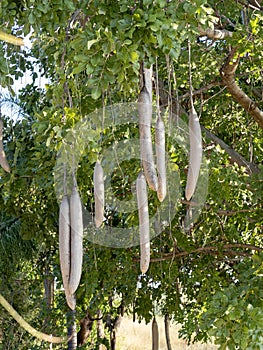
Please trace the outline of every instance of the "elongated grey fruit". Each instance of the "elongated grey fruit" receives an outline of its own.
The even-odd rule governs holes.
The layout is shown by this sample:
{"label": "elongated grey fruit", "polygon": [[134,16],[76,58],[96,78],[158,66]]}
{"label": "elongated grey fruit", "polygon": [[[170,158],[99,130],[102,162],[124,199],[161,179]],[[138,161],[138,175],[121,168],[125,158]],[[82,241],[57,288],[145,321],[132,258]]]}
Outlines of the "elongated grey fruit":
{"label": "elongated grey fruit", "polygon": [[69,288],[70,266],[71,262],[70,249],[70,241],[71,237],[70,230],[71,232],[70,223],[70,208],[69,203],[68,196],[64,195],[61,202],[60,206],[59,217],[59,247],[60,265],[62,277],[63,284],[66,298],[68,306],[74,311],[76,304],[75,296],[70,292]]}
{"label": "elongated grey fruit", "polygon": [[194,108],[192,108],[189,114],[189,128],[190,146],[189,167],[187,176],[187,180],[185,192],[185,196],[187,200],[190,200],[193,195],[195,191],[198,178],[201,165],[202,157],[202,139],[201,130],[198,117],[196,112]]}
{"label": "elongated grey fruit", "polygon": [[76,308],[76,295],[71,293],[70,291],[65,289],[65,294],[67,303],[71,310],[75,310]]}
{"label": "elongated grey fruit", "polygon": [[70,210],[68,198],[66,195],[64,195],[61,202],[60,206],[59,217],[59,244],[60,264],[61,270],[64,288],[66,288],[68,285],[70,273]]}
{"label": "elongated grey fruit", "polygon": [[0,118],[0,164],[1,166],[5,171],[9,173],[10,171],[10,167],[8,162],[6,158],[6,156],[3,145],[3,139],[2,135],[3,131],[3,122]]}
{"label": "elongated grey fruit", "polygon": [[144,86],[139,95],[138,103],[139,121],[140,143],[140,154],[142,162],[144,172],[147,182],[149,186],[152,190],[157,191],[158,187],[158,180],[154,162],[152,142],[151,134],[152,112],[152,105],[150,96],[148,92]]}
{"label": "elongated grey fruit", "polygon": [[71,236],[70,243],[71,243],[70,247],[71,251],[70,269],[69,288],[70,293],[74,294],[78,287],[80,280],[82,271],[83,253],[83,221],[82,208],[80,196],[76,187],[74,185],[72,192],[70,196],[70,214]]}
{"label": "elongated grey fruit", "polygon": [[98,161],[97,161],[94,168],[93,180],[94,184],[94,188],[95,206],[95,225],[98,229],[99,228],[103,222],[104,218],[104,204],[105,200],[104,187],[104,174],[103,169],[100,162]]}
{"label": "elongated grey fruit", "polygon": [[144,83],[146,89],[148,92],[150,96],[151,104],[152,102],[152,81],[153,71],[153,67],[151,64],[150,68],[146,68],[144,65],[143,69]]}
{"label": "elongated grey fruit", "polygon": [[154,316],[152,323],[152,350],[159,350],[159,338],[158,325],[156,320]]}
{"label": "elongated grey fruit", "polygon": [[155,133],[156,158],[156,162],[158,179],[158,186],[157,195],[161,203],[165,198],[166,196],[166,173],[165,140],[165,127],[162,119],[160,115],[157,119]]}
{"label": "elongated grey fruit", "polygon": [[140,244],[140,268],[142,273],[146,273],[149,267],[150,261],[150,227],[149,220],[148,201],[148,197],[146,180],[144,174],[141,172],[138,176],[136,182],[136,188],[138,208],[139,220]]}

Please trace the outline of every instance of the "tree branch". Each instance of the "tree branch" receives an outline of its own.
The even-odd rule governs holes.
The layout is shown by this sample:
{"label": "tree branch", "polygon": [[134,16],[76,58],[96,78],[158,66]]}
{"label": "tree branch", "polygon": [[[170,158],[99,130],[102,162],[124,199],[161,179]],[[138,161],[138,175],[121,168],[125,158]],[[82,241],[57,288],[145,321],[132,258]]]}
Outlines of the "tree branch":
{"label": "tree branch", "polygon": [[[260,208],[262,208],[259,206],[255,206],[257,207],[252,207],[249,209],[232,210],[226,209],[220,209],[214,212],[219,216],[232,216],[241,213],[252,213],[256,211]],[[191,201],[184,200],[180,200],[180,203],[185,205],[193,207],[197,207],[200,206],[200,203],[196,202],[189,200]],[[209,209],[212,207],[209,204],[205,203],[204,206],[204,208]]]}
{"label": "tree branch", "polygon": [[258,1],[250,1],[247,3],[244,2],[240,0],[237,0],[238,3],[247,8],[251,8],[251,9],[259,11],[263,11],[263,7],[259,5],[261,4],[258,3]]}
{"label": "tree branch", "polygon": [[230,157],[231,159],[231,163],[236,163],[240,166],[242,166],[246,168],[248,173],[258,173],[259,169],[257,165],[249,162],[237,152],[228,145],[222,140],[215,135],[210,131],[205,128],[206,127],[201,126],[202,131],[204,131],[207,137],[212,140],[216,143],[220,145],[222,149],[224,149]]}
{"label": "tree branch", "polygon": [[7,301],[0,293],[0,303],[8,312],[19,324],[22,327],[28,332],[35,337],[39,339],[47,342],[59,344],[59,343],[63,343],[67,342],[67,338],[65,337],[58,337],[46,334],[38,331],[26,322],[16,311]]}
{"label": "tree branch", "polygon": [[[234,248],[238,248],[252,250],[259,252],[263,252],[263,247],[259,247],[254,245],[247,244],[234,243],[230,244],[224,244],[223,246],[219,247],[212,246],[202,247],[193,250],[189,252],[186,251],[182,252],[177,252],[173,251],[172,253],[167,254],[163,254],[163,255],[159,257],[151,258],[150,262],[158,262],[167,260],[180,258],[192,255],[193,254],[199,253],[204,254],[210,254],[217,255],[221,253],[232,255],[246,256],[252,254],[242,251],[235,251],[231,250]],[[133,261],[137,262],[141,259],[137,258],[134,258]]]}
{"label": "tree branch", "polygon": [[[199,89],[193,91],[193,96],[198,95],[209,90],[214,87],[219,86],[224,84],[221,82],[213,81],[215,82],[212,82],[205,86]],[[186,98],[190,96],[190,93],[188,92],[184,94],[180,96],[179,95],[179,100],[185,99]]]}
{"label": "tree branch", "polygon": [[254,119],[263,130],[263,112],[259,109],[254,101],[247,96],[237,84],[235,80],[235,73],[239,63],[239,56],[235,61],[234,59],[235,53],[236,55],[237,48],[233,48],[228,56],[226,61],[220,71],[221,77],[224,84],[226,85],[227,89],[235,101],[241,105]]}

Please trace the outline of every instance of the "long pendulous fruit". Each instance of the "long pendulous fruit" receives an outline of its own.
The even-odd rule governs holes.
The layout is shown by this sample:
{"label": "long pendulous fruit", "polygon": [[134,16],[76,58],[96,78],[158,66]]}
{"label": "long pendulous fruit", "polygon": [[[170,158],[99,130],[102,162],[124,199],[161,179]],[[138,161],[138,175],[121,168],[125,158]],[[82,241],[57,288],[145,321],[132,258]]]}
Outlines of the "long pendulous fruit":
{"label": "long pendulous fruit", "polygon": [[145,86],[141,91],[139,95],[138,103],[139,121],[140,143],[140,154],[144,172],[147,182],[149,186],[152,190],[157,191],[158,187],[158,181],[157,174],[155,168],[153,152],[151,132],[152,112],[152,105],[150,96]]}
{"label": "long pendulous fruit", "polygon": [[3,122],[0,118],[0,164],[1,166],[5,171],[9,173],[10,171],[10,167],[6,158],[6,157],[3,145],[3,139],[2,135],[3,131]]}
{"label": "long pendulous fruit", "polygon": [[69,288],[70,266],[71,262],[70,261],[70,241],[71,237],[70,218],[70,210],[68,196],[64,195],[61,202],[60,206],[59,217],[59,247],[60,265],[63,283],[66,299],[69,307],[74,311],[76,304],[75,296],[70,292]]}
{"label": "long pendulous fruit", "polygon": [[185,192],[185,196],[187,200],[190,200],[193,195],[195,191],[198,178],[201,165],[202,157],[202,139],[201,130],[198,117],[194,107],[192,107],[189,116],[189,130],[190,144],[189,167],[187,176],[187,180]]}
{"label": "long pendulous fruit", "polygon": [[81,199],[76,186],[74,186],[72,192],[70,196],[70,222],[71,228],[70,251],[71,255],[70,266],[69,289],[70,293],[74,294],[78,287],[80,280],[82,271],[83,253],[83,220]]}
{"label": "long pendulous fruit", "polygon": [[103,169],[99,161],[97,161],[94,168],[93,180],[94,186],[95,207],[95,225],[98,229],[100,227],[104,219],[104,200],[105,202],[104,193],[104,174]]}
{"label": "long pendulous fruit", "polygon": [[158,325],[155,317],[154,316],[152,323],[152,350],[159,350],[159,338]]}
{"label": "long pendulous fruit", "polygon": [[158,178],[158,186],[157,195],[160,202],[161,202],[165,199],[166,195],[166,173],[165,140],[165,128],[164,123],[161,117],[162,116],[158,116],[156,124],[155,135],[156,157],[156,162]]}
{"label": "long pendulous fruit", "polygon": [[145,177],[142,171],[138,176],[136,182],[136,190],[138,207],[139,219],[140,244],[140,268],[142,273],[146,273],[149,267],[150,261],[150,227],[149,220],[148,201],[147,186]]}

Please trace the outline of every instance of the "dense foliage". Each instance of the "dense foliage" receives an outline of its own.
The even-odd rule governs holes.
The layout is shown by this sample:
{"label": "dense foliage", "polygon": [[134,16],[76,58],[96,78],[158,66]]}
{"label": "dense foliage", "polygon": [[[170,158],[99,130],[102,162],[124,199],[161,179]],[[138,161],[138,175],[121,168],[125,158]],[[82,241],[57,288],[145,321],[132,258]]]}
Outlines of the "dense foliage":
{"label": "dense foliage", "polygon": [[[51,334],[65,334],[67,309],[62,288],[58,251],[58,219],[59,199],[55,179],[57,157],[67,137],[88,133],[84,145],[80,143],[81,156],[78,165],[77,178],[83,204],[90,213],[94,210],[93,187],[93,168],[98,157],[103,159],[103,164],[109,171],[105,179],[111,187],[108,199],[113,195],[123,204],[134,196],[134,182],[140,170],[140,161],[119,151],[112,157],[115,143],[122,145],[129,140],[138,139],[138,129],[134,107],[138,97],[140,63],[154,67],[154,103],[159,102],[166,116],[167,138],[167,163],[170,170],[169,187],[172,194],[166,204],[175,215],[151,240],[151,265],[146,275],[139,275],[139,245],[106,246],[91,242],[93,231],[86,230],[84,246],[84,262],[81,284],[77,292],[77,319],[82,320],[87,310],[94,316],[100,309],[106,322],[108,315],[114,320],[124,308],[126,314],[150,322],[155,313],[166,315],[182,325],[181,335],[187,339],[207,341],[212,335],[221,349],[262,349],[263,306],[262,283],[263,251],[262,168],[263,154],[263,101],[262,96],[263,8],[260,1],[182,1],[146,0],[136,1],[120,0],[94,1],[62,0],[2,0],[0,6],[0,30],[19,36],[31,36],[32,48],[14,46],[0,41],[0,84],[12,94],[13,83],[29,71],[34,80],[17,94],[23,117],[14,120],[9,113],[1,113],[4,124],[4,146],[12,170],[10,175],[0,168],[0,207],[1,293],[35,327]],[[199,189],[206,197],[196,196],[201,202],[193,211],[194,221],[185,220],[190,205],[183,199],[188,165],[187,142],[187,113],[189,109],[189,65],[191,75],[195,108],[200,116],[203,134],[204,161]],[[43,343],[27,336],[1,308],[0,315],[0,345],[6,349],[29,349],[42,349]],[[118,206],[108,205],[106,215],[106,236],[112,227],[127,230],[138,225],[137,210],[120,212]],[[124,109],[122,122],[105,118],[100,108],[123,102]],[[50,279],[55,281],[54,299],[51,306],[44,298],[45,284]],[[155,193],[149,190],[150,212],[152,217],[162,208]],[[234,66],[234,81],[249,99],[249,108],[243,104],[243,94],[235,95],[229,71]],[[101,342],[94,329],[83,348],[92,349]],[[44,89],[38,86],[40,74],[49,80]],[[64,349],[67,345],[58,345],[53,348]],[[1,107],[6,101],[2,93]],[[42,68],[36,73],[36,63]],[[260,112],[251,107],[254,102]]]}

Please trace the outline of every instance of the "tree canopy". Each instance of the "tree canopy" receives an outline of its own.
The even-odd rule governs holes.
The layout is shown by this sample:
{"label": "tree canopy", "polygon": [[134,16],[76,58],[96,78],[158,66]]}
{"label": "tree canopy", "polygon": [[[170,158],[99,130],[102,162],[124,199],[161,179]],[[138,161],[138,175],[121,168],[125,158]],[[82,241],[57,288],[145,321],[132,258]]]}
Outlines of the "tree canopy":
{"label": "tree canopy", "polygon": [[[96,1],[60,0],[2,0],[0,6],[0,32],[20,38],[18,42],[8,36],[0,35],[0,78],[4,149],[11,169],[10,174],[0,169],[0,207],[1,293],[28,322],[46,333],[65,336],[67,308],[63,291],[58,252],[58,219],[62,188],[61,158],[71,155],[68,145],[75,144],[78,186],[85,211],[84,252],[81,282],[77,292],[77,321],[83,320],[87,312],[94,317],[100,311],[109,330],[107,319],[113,320],[123,312],[140,320],[151,321],[156,313],[182,324],[181,335],[189,341],[195,340],[208,341],[212,336],[221,349],[258,349],[262,348],[263,308],[263,214],[262,205],[263,113],[262,63],[263,59],[263,2],[259,1],[117,0]],[[149,189],[149,209],[151,220],[151,263],[147,274],[140,274],[138,235],[138,213],[135,204],[134,184],[141,168],[136,141],[139,137],[137,103],[140,87],[140,70],[143,62],[146,68],[153,67],[153,114],[157,116],[159,108],[165,121],[168,180],[168,197],[163,203],[159,202],[155,192]],[[184,194],[188,165],[189,137],[187,125],[191,94],[201,125],[203,144],[203,160],[196,193],[191,202],[186,200]],[[18,328],[2,308],[0,314],[0,344],[20,349],[43,348],[41,341],[27,336],[22,328]],[[94,211],[93,172],[96,160],[101,159],[105,172],[106,201],[104,227],[97,230],[90,224]],[[28,72],[33,79],[16,94],[22,117],[14,119],[10,113],[4,113],[2,107],[14,99],[13,85]],[[83,348],[93,348],[103,341],[109,348],[110,340],[99,338],[94,329]],[[53,300],[42,298],[53,280],[56,286]],[[21,38],[30,37],[32,48],[21,44]],[[48,82],[41,88],[38,83],[43,76]],[[8,89],[10,96],[9,102],[2,91]],[[66,343],[55,348],[67,348]]]}

